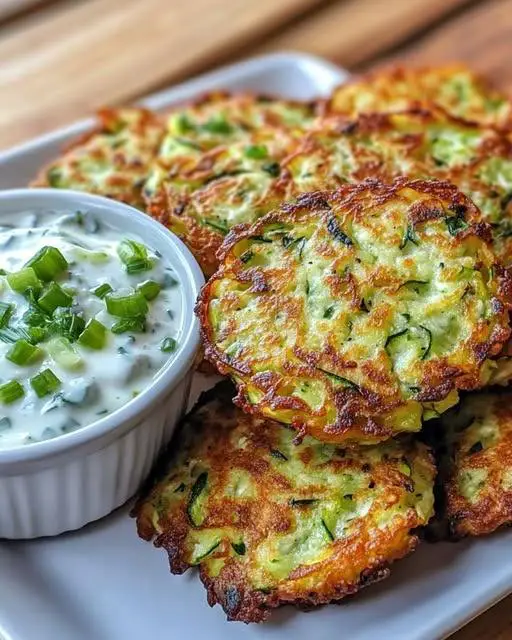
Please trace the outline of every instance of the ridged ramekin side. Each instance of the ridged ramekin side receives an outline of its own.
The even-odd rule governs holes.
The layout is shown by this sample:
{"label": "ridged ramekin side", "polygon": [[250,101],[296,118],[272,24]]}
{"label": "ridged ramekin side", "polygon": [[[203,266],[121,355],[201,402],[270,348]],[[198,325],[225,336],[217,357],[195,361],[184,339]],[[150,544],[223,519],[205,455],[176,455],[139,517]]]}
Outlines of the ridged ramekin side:
{"label": "ridged ramekin side", "polygon": [[192,372],[189,372],[167,397],[154,407],[153,411],[126,434],[93,452],[82,456],[79,450],[66,461],[59,465],[18,475],[2,476],[0,470],[0,538],[18,539],[57,535],[63,532],[77,529],[108,514],[132,497],[148,474],[162,447],[168,443],[186,405]]}

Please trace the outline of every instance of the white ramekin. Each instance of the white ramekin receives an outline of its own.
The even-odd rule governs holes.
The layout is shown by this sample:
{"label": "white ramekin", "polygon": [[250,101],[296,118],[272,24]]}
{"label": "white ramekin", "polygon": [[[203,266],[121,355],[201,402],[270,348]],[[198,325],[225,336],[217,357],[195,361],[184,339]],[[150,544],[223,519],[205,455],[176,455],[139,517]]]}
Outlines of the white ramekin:
{"label": "white ramekin", "polygon": [[120,409],[82,429],[46,441],[0,451],[0,537],[15,539],[54,535],[79,528],[91,521],[101,518],[128,500],[136,491],[150,470],[161,448],[167,444],[187,402],[194,361],[199,345],[198,324],[192,309],[204,278],[197,264],[183,243],[161,225],[137,210],[109,199],[72,191],[44,189],[24,189],[0,192],[0,214],[12,213],[14,219],[20,211],[90,211],[124,233],[133,234],[166,257],[179,277],[183,298],[183,324],[177,351],[157,375],[150,387]]}

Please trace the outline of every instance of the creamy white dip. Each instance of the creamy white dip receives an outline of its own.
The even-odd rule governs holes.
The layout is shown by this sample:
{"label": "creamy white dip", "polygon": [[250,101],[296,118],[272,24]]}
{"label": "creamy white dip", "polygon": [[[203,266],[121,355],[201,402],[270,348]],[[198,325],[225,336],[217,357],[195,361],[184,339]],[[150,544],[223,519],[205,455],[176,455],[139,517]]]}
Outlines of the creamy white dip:
{"label": "creamy white dip", "polygon": [[[142,241],[109,226],[91,214],[56,212],[36,213],[28,212],[13,219],[12,215],[0,216],[0,267],[5,275],[0,275],[0,302],[12,305],[12,315],[0,330],[0,386],[16,380],[23,389],[23,395],[13,401],[0,400],[0,450],[47,439],[87,426],[124,405],[146,388],[178,346],[182,327],[182,290],[172,267],[163,257],[146,245],[151,267],[137,273],[129,274],[118,253],[120,242],[125,239]],[[57,247],[69,265],[53,279],[72,299],[72,306],[62,307],[44,317],[42,324],[46,336],[28,340],[40,350],[34,362],[15,364],[6,357],[19,337],[29,328],[28,319],[37,308],[37,301],[51,283],[42,281],[42,289],[36,293],[14,291],[9,283],[9,274],[23,269],[33,256],[44,247]],[[144,330],[129,330],[116,334],[111,331],[122,319],[107,312],[106,298],[93,293],[100,285],[107,284],[113,289],[112,295],[133,294],[139,285],[149,280],[157,283],[162,287],[156,298],[147,301]],[[104,348],[92,348],[81,344],[80,334],[60,333],[54,329],[63,321],[61,313],[79,316],[86,323],[93,318],[106,327]],[[40,398],[31,381],[36,375],[49,369],[58,380],[57,387]],[[54,354],[63,335],[68,342],[77,362],[71,367]]]}

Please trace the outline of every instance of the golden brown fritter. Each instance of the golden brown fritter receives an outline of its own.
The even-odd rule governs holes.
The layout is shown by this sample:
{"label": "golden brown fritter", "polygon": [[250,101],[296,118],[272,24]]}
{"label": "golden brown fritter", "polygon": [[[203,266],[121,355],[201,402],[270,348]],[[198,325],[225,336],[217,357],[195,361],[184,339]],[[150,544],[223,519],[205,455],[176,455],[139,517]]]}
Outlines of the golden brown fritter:
{"label": "golden brown fritter", "polygon": [[[284,173],[290,176],[290,197],[301,192],[335,186],[373,176],[388,182],[401,173],[416,178],[430,178],[445,179],[455,184],[478,205],[486,221],[491,225],[495,253],[506,267],[512,266],[512,145],[506,135],[491,128],[463,122],[450,117],[438,110],[419,110],[400,113],[363,115],[355,120],[337,117],[330,117],[317,121],[297,149],[284,163]],[[512,374],[512,346],[508,345],[493,376],[493,383],[507,384]]]}
{"label": "golden brown fritter", "polygon": [[144,188],[149,213],[181,237],[192,251],[205,273],[210,276],[217,264],[215,254],[230,228],[238,223],[252,221],[278,205],[287,196],[279,162],[293,150],[305,127],[313,119],[313,105],[242,94],[213,93],[195,104],[174,112],[169,116],[166,135],[162,143],[157,161]]}
{"label": "golden brown fritter", "polygon": [[136,108],[102,109],[97,114],[98,124],[96,128],[69,146],[60,157],[45,167],[31,185],[37,187],[50,187],[80,190],[112,198],[143,209],[142,188],[151,164],[154,160],[164,132],[164,127],[156,115],[144,109]]}
{"label": "golden brown fritter", "polygon": [[453,116],[485,125],[492,125],[509,129],[512,124],[512,104],[507,96],[493,89],[486,80],[476,75],[464,65],[453,64],[441,67],[417,68],[392,67],[387,69],[382,69],[355,79],[339,87],[325,104],[325,111],[330,112],[341,112],[352,116],[362,113],[398,111],[413,108],[428,108],[434,103]]}
{"label": "golden brown fritter", "polygon": [[422,420],[435,417],[457,402],[459,389],[475,389],[487,384],[495,357],[510,334],[507,306],[510,300],[510,275],[498,264],[490,248],[490,231],[472,202],[448,182],[400,180],[388,185],[372,180],[333,191],[305,195],[251,225],[241,225],[231,232],[219,253],[220,267],[201,291],[197,307],[207,358],[224,374],[230,375],[238,386],[237,402],[244,410],[292,425],[299,432],[327,442],[378,442],[402,431],[419,431]]}
{"label": "golden brown fritter", "polygon": [[154,486],[135,508],[139,536],[168,551],[171,571],[179,575],[192,566],[199,566],[201,579],[207,589],[209,605],[221,604],[229,619],[255,623],[267,619],[272,609],[282,604],[315,605],[336,601],[389,574],[388,564],[412,551],[419,541],[415,530],[427,523],[433,512],[433,485],[435,470],[429,450],[424,445],[405,439],[374,446],[346,450],[307,438],[299,445],[293,444],[293,432],[280,424],[247,415],[230,403],[234,390],[229,383],[223,383],[204,395],[182,426]]}
{"label": "golden brown fritter", "polygon": [[427,111],[420,110],[401,113],[363,115],[353,121],[338,117],[323,118],[315,123],[296,150],[284,163],[284,174],[289,176],[292,187],[289,192],[290,197],[302,192],[335,187],[348,182],[357,182],[367,177],[375,177],[387,182],[402,174],[412,178],[435,178],[452,182],[475,202],[492,228],[496,251],[504,263],[512,265],[512,144],[505,135],[491,128],[458,121],[437,110]]}
{"label": "golden brown fritter", "polygon": [[512,524],[512,392],[505,390],[474,394],[464,397],[459,406],[444,415],[438,430],[443,443],[442,466],[443,509],[440,515],[448,522],[451,535],[456,537],[485,535],[504,525]]}

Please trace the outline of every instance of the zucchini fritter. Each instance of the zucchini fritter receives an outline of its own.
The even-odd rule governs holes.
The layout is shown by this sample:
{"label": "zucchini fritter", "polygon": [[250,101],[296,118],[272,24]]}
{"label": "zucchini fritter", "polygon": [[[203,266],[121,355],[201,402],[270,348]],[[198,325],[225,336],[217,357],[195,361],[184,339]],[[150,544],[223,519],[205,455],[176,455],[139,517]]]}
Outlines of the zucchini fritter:
{"label": "zucchini fritter", "polygon": [[209,605],[221,604],[229,619],[256,623],[267,618],[273,608],[283,604],[316,605],[338,600],[389,574],[389,564],[411,552],[419,541],[414,529],[427,523],[433,512],[433,483],[435,472],[430,452],[424,445],[407,440],[393,441],[377,446],[345,450],[307,438],[299,445],[293,444],[293,431],[276,423],[245,414],[231,404],[233,389],[229,383],[222,383],[202,397],[196,407],[186,419],[173,444],[174,455],[167,461],[158,481],[147,496],[139,501],[135,510],[139,535],[168,551],[171,572],[179,575],[192,566],[199,566],[201,579],[207,589]]}
{"label": "zucchini fritter", "polygon": [[458,121],[437,110],[384,114],[363,115],[354,121],[339,117],[323,118],[315,123],[292,156],[285,161],[284,171],[290,175],[294,194],[320,189],[333,188],[347,182],[357,182],[367,177],[375,177],[387,182],[400,175],[406,175],[411,178],[435,178],[452,182],[476,203],[487,221],[491,224],[497,254],[506,265],[512,264],[512,145],[507,136],[491,128]]}
{"label": "zucchini fritter", "polygon": [[250,96],[215,93],[193,105],[173,113],[169,116],[166,135],[162,143],[157,162],[149,177],[144,190],[150,214],[176,233],[187,243],[207,275],[212,274],[217,265],[215,254],[230,228],[241,222],[251,222],[277,206],[286,197],[285,182],[281,174],[280,161],[293,150],[304,128],[313,119],[313,108],[311,104]]}
{"label": "zucchini fritter", "polygon": [[453,116],[482,124],[508,128],[512,125],[512,104],[506,96],[493,89],[484,79],[476,75],[464,65],[454,64],[442,67],[416,69],[397,67],[377,71],[348,82],[336,89],[326,104],[326,111],[356,115],[363,113],[405,110],[416,107],[428,107],[434,103]]}
{"label": "zucchini fritter", "polygon": [[443,472],[441,477],[444,494],[444,507],[442,515],[448,522],[451,534],[456,537],[475,536],[491,533],[502,525],[512,524],[512,395],[509,391],[480,393],[466,396],[458,407],[446,413],[441,420],[441,432],[445,446],[445,453],[443,457]]}
{"label": "zucchini fritter", "polygon": [[97,194],[121,201],[143,210],[142,188],[151,164],[154,160],[164,132],[163,125],[155,114],[140,108],[101,109],[97,115],[98,127],[76,141],[57,159],[44,168],[31,186],[73,189]]}
{"label": "zucchini fritter", "polygon": [[[295,153],[285,162],[284,171],[288,173],[295,193],[336,186],[347,182],[356,182],[372,175],[388,182],[398,175],[405,174],[413,178],[434,178],[448,180],[456,185],[478,205],[486,221],[491,225],[495,253],[505,266],[512,267],[512,144],[506,135],[492,128],[464,122],[450,117],[437,109],[398,113],[363,115],[354,121],[336,117],[323,118],[313,126]],[[492,378],[494,383],[508,383],[512,374],[512,346],[508,345]]]}
{"label": "zucchini fritter", "polygon": [[496,356],[509,336],[507,304],[511,277],[497,262],[489,247],[490,232],[473,203],[448,182],[412,181],[402,178],[389,185],[370,180],[334,191],[306,194],[250,225],[242,225],[231,232],[219,253],[221,267],[202,289],[196,310],[201,321],[206,357],[224,374],[229,374],[238,385],[237,403],[245,410],[290,424],[300,432],[328,442],[378,442],[402,431],[419,431],[422,420],[435,417],[457,402],[459,389],[476,389],[487,383]]}

